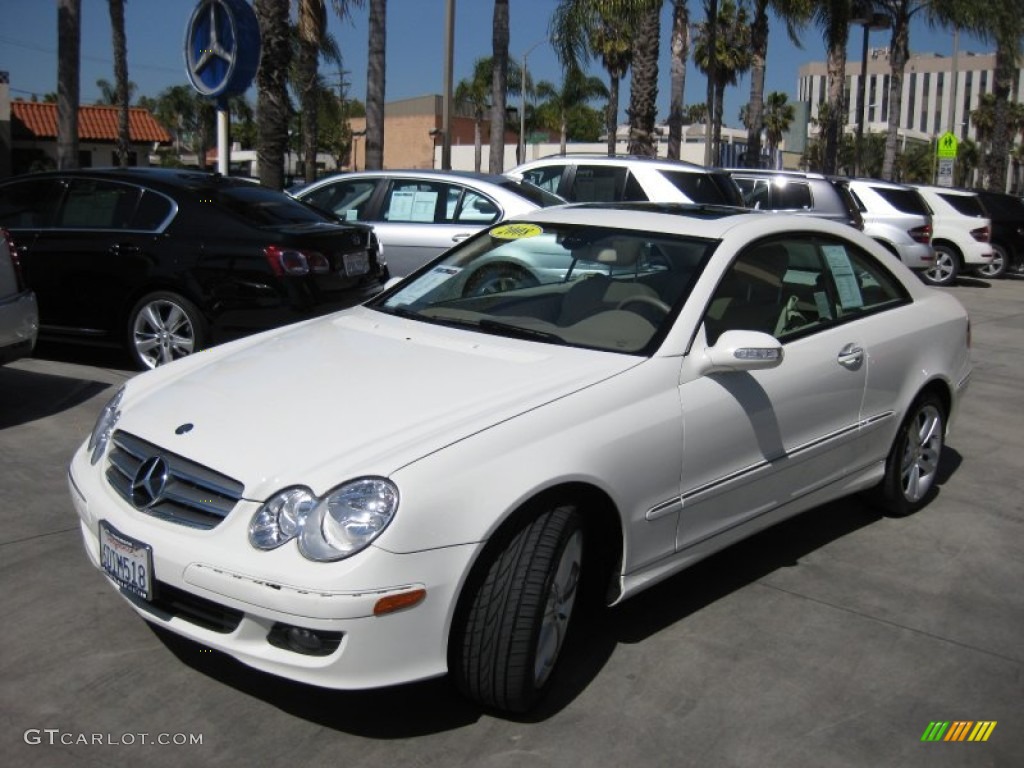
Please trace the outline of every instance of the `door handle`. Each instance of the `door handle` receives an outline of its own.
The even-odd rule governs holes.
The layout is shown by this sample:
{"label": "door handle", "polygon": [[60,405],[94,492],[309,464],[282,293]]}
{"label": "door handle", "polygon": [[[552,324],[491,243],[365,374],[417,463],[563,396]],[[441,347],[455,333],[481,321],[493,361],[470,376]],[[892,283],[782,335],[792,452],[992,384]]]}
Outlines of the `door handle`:
{"label": "door handle", "polygon": [[470,237],[470,233],[461,233],[455,235],[451,238],[453,243],[457,243],[462,241]]}
{"label": "door handle", "polygon": [[864,356],[864,352],[863,348],[853,343],[844,346],[838,355],[837,360],[840,365],[851,370],[855,370],[859,368],[863,362]]}
{"label": "door handle", "polygon": [[138,245],[123,243],[114,243],[109,250],[114,255],[137,255],[141,250]]}

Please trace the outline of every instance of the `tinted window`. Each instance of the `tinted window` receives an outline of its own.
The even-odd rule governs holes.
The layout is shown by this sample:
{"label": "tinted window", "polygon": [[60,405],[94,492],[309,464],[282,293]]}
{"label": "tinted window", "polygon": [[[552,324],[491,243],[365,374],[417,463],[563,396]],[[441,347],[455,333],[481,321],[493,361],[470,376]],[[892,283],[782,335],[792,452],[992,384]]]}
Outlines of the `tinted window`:
{"label": "tinted window", "polygon": [[567,201],[546,189],[536,186],[531,182],[520,182],[511,179],[498,184],[503,188],[515,193],[540,207],[546,207],[563,204]]}
{"label": "tinted window", "polygon": [[705,315],[705,326],[709,343],[714,344],[725,330],[752,330],[768,333],[783,341],[865,314],[903,303],[907,298],[900,283],[869,255],[846,241],[797,236],[755,244],[739,255],[720,283]]}
{"label": "tinted window", "polygon": [[57,183],[52,180],[31,180],[0,187],[0,225],[13,229],[43,227],[49,224],[58,189]]}
{"label": "tinted window", "polygon": [[978,217],[984,217],[985,213],[978,197],[973,195],[960,195],[939,193],[939,197],[952,206],[955,210],[964,215]]}
{"label": "tinted window", "polygon": [[812,202],[809,185],[802,181],[791,180],[778,184],[774,188],[774,208],[787,210],[802,209],[808,209],[812,208]]}
{"label": "tinted window", "polygon": [[[612,202],[622,200],[626,185],[627,169],[623,167],[597,166],[578,165],[576,169],[572,187],[568,196],[571,200],[579,202]],[[642,201],[647,197],[641,197]],[[633,194],[637,193],[634,188]]]}
{"label": "tinted window", "polygon": [[229,211],[256,227],[306,223],[323,222],[328,220],[324,215],[280,192],[252,184],[245,183],[245,185],[196,190],[200,197],[206,197],[212,200],[221,208]]}
{"label": "tinted window", "polygon": [[1024,224],[1024,201],[1011,195],[987,194],[983,194],[983,200],[985,208],[993,218],[1006,219],[1015,219]]}
{"label": "tinted window", "polygon": [[146,190],[142,195],[130,224],[130,229],[149,231],[159,230],[167,223],[173,210],[173,205],[170,200],[156,193]]}
{"label": "tinted window", "polygon": [[698,172],[674,171],[661,171],[662,175],[667,179],[688,198],[696,203],[734,205],[739,204],[736,199],[726,193],[712,174]]}
{"label": "tinted window", "polygon": [[874,191],[896,209],[905,213],[924,215],[930,215],[930,211],[923,199],[915,190],[907,189],[893,189],[882,187],[871,187]]}
{"label": "tinted window", "polygon": [[128,228],[135,213],[142,191],[137,187],[100,180],[84,179],[72,179],[56,216],[56,226],[73,229],[121,229]]}
{"label": "tinted window", "polygon": [[743,196],[744,204],[747,207],[766,210],[770,208],[770,186],[767,179],[751,178],[734,178],[735,182],[740,189]]}
{"label": "tinted window", "polygon": [[299,193],[300,198],[323,210],[328,211],[347,221],[366,221],[370,214],[368,207],[377,183],[374,179],[352,179],[323,185],[308,193]]}
{"label": "tinted window", "polygon": [[565,168],[563,165],[553,165],[529,170],[523,173],[523,177],[525,181],[550,193],[558,193],[562,175]]}

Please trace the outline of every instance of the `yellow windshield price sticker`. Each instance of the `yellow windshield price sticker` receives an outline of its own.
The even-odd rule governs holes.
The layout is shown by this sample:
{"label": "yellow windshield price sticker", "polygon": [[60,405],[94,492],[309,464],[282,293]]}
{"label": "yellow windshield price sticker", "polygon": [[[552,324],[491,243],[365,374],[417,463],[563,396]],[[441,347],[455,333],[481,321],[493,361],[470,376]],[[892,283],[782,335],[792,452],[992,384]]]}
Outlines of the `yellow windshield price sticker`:
{"label": "yellow windshield price sticker", "polygon": [[543,230],[540,226],[534,224],[516,223],[511,223],[498,226],[490,231],[490,235],[495,238],[510,240],[533,237],[542,234]]}

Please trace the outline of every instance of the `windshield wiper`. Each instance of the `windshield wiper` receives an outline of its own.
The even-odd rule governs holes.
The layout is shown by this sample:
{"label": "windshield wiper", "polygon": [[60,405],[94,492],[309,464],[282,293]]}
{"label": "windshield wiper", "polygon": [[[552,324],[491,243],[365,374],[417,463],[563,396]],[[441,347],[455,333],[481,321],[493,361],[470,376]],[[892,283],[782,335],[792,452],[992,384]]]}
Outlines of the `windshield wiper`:
{"label": "windshield wiper", "polygon": [[488,319],[484,319],[479,322],[479,328],[486,332],[512,337],[549,342],[559,344],[565,344],[566,340],[556,334],[549,332]]}

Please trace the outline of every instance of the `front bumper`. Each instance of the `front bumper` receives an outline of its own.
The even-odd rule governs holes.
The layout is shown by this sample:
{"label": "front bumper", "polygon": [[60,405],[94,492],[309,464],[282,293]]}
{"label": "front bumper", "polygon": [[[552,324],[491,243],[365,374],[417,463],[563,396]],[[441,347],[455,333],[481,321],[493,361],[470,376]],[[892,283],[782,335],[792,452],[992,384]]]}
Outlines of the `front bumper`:
{"label": "front bumper", "polygon": [[[101,519],[123,534],[152,546],[154,599],[148,603],[111,583],[143,618],[209,648],[223,652],[252,667],[299,682],[337,689],[372,689],[446,674],[448,634],[459,590],[476,553],[477,545],[465,545],[399,555],[374,547],[337,563],[314,563],[301,557],[292,543],[271,552],[258,552],[247,543],[246,530],[257,503],[241,501],[222,523],[212,530],[197,530],[152,517],[132,508],[113,492],[102,473],[104,462],[92,467],[83,448],[78,450],[69,469],[69,485],[87,554],[95,566],[101,569],[98,530]],[[336,648],[325,654],[311,655],[282,645],[282,629],[295,628],[338,640]],[[379,599],[417,589],[426,589],[426,598],[412,607],[376,617],[373,611]]]}

